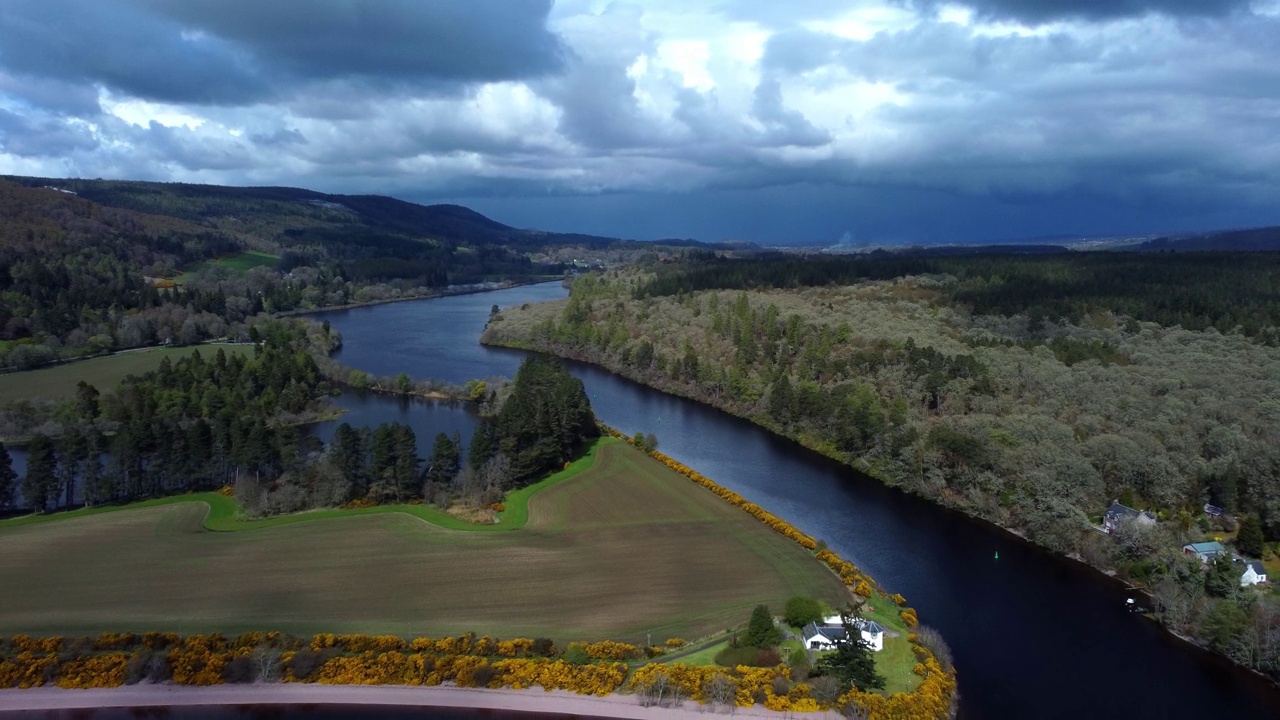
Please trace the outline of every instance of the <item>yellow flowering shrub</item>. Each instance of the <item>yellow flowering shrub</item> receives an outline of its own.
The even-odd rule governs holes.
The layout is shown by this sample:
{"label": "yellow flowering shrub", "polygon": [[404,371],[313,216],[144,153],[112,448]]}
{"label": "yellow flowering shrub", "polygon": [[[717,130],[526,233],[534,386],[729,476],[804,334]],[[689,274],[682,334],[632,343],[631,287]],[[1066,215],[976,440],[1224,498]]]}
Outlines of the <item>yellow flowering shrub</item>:
{"label": "yellow flowering shrub", "polygon": [[63,688],[80,689],[118,687],[125,683],[125,671],[129,661],[129,655],[117,652],[107,654],[72,659],[60,664],[58,677],[55,681],[56,685]]}

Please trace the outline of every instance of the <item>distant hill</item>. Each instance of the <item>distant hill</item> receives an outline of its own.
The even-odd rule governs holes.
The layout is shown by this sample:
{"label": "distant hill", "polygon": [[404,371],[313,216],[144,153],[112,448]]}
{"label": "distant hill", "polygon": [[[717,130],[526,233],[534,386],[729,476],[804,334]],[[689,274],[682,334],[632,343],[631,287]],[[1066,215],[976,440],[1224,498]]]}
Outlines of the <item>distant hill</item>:
{"label": "distant hill", "polygon": [[467,208],[450,204],[422,205],[385,196],[328,194],[300,188],[282,187],[243,187],[135,181],[6,177],[10,182],[27,187],[60,189],[105,206],[182,219],[209,228],[228,231],[260,243],[298,244],[299,231],[318,231],[329,239],[355,229],[356,236],[384,235],[476,245],[518,245],[524,247],[570,244],[600,247],[618,242],[618,238],[524,230],[505,225]]}
{"label": "distant hill", "polygon": [[1143,251],[1271,251],[1280,250],[1280,226],[1223,231],[1161,237],[1141,243],[1136,249]]}

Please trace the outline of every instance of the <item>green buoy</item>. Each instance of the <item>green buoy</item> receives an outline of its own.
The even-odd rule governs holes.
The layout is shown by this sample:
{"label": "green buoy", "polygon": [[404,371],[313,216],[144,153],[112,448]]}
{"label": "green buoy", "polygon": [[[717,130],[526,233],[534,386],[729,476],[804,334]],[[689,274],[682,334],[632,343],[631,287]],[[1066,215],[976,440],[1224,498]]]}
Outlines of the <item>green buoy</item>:
{"label": "green buoy", "polygon": [[994,559],[998,560],[999,559],[999,555],[998,551],[996,551],[994,557]]}

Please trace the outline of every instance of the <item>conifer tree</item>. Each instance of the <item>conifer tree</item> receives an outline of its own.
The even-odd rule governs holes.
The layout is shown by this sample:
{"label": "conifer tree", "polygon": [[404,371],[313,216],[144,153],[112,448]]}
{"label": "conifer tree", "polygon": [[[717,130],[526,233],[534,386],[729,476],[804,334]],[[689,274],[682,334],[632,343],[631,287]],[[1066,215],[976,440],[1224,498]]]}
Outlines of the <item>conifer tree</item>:
{"label": "conifer tree", "polygon": [[0,510],[9,510],[13,505],[17,476],[12,466],[12,459],[4,444],[0,441]]}
{"label": "conifer tree", "polygon": [[1260,558],[1263,553],[1265,541],[1261,524],[1258,518],[1254,515],[1246,515],[1241,521],[1236,543],[1242,553],[1255,558]]}
{"label": "conifer tree", "polygon": [[818,661],[816,669],[823,673],[836,678],[847,684],[851,683],[862,690],[884,689],[885,678],[876,672],[875,661],[869,646],[854,623],[853,616],[842,614],[842,625],[846,635],[835,642],[835,650]]}

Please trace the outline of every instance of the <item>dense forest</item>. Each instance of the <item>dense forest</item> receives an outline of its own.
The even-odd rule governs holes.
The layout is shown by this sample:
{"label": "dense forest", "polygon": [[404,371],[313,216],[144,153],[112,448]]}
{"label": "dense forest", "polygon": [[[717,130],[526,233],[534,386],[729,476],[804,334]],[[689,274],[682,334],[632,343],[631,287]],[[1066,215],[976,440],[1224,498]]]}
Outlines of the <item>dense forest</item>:
{"label": "dense forest", "polygon": [[[25,507],[38,511],[83,503],[89,506],[222,487],[246,475],[271,479],[302,465],[307,455],[307,439],[295,426],[328,411],[324,398],[331,390],[313,360],[318,340],[303,323],[279,321],[254,326],[261,339],[250,359],[218,350],[210,359],[198,352],[174,362],[164,359],[156,371],[128,378],[114,391],[104,393],[81,381],[75,398],[55,410],[53,422],[32,435],[28,447],[27,471],[19,486]],[[13,485],[0,488],[0,499],[12,500]]]}
{"label": "dense forest", "polygon": [[993,255],[942,257],[881,254],[867,257],[809,258],[768,257],[752,260],[731,260],[706,257],[695,267],[671,267],[645,282],[634,291],[638,299],[711,289],[747,289],[815,287],[914,276],[936,276],[950,279],[940,286],[949,304],[979,315],[1024,316],[1033,323],[1066,321],[1077,324],[1091,314],[1107,311],[1136,320],[1195,330],[1214,328],[1222,332],[1238,332],[1274,346],[1280,344],[1280,253],[1107,253],[1102,252],[1041,255]]}
{"label": "dense forest", "polygon": [[[1201,273],[1184,257],[1154,254],[996,258],[892,258],[882,267],[869,260],[816,261],[813,269],[798,261],[709,262],[658,274],[616,273],[578,278],[568,300],[504,312],[487,329],[484,341],[536,349],[594,362],[655,387],[697,399],[747,418],[904,489],[1014,529],[1036,542],[1149,586],[1165,621],[1235,659],[1270,672],[1280,668],[1280,609],[1273,597],[1211,581],[1180,553],[1185,542],[1241,536],[1234,549],[1248,557],[1271,557],[1280,532],[1280,350],[1274,345],[1276,256],[1205,256]],[[1109,537],[1100,528],[1103,511],[1114,500],[1158,514],[1152,526],[1125,523]],[[1192,312],[1176,314],[1165,292],[1202,299]],[[1207,501],[1227,511],[1212,518],[1200,509]],[[1052,293],[1035,293],[1037,272]],[[1228,562],[1218,573],[1239,572],[1240,564]],[[871,274],[881,279],[841,282]],[[924,267],[929,274],[897,275]]]}

